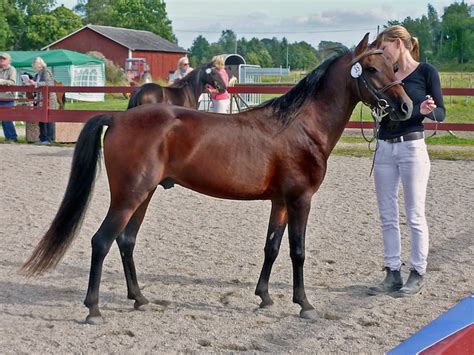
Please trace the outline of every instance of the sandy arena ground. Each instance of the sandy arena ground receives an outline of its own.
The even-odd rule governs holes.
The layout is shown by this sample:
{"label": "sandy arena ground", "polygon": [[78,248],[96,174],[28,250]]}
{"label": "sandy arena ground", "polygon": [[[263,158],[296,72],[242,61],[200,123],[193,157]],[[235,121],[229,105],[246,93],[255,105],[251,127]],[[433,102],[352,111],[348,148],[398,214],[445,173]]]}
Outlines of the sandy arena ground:
{"label": "sandy arena ground", "polygon": [[[334,156],[330,157],[327,178],[314,198],[307,231],[305,277],[307,295],[321,318],[313,322],[298,318],[299,306],[292,303],[291,266],[286,236],[272,274],[270,288],[275,304],[271,309],[258,310],[259,298],[253,294],[263,260],[263,249],[270,207],[269,201],[240,202],[215,199],[178,187],[165,191],[159,187],[152,201],[138,238],[135,254],[139,280],[145,296],[152,302],[152,311],[133,311],[133,302],[126,299],[126,290],[118,249],[114,246],[105,261],[100,302],[105,324],[98,326],[83,324],[88,311],[82,304],[87,287],[90,257],[90,239],[100,224],[108,208],[109,198],[105,169],[100,175],[81,232],[56,270],[37,279],[25,279],[16,272],[29,255],[56,213],[67,183],[73,148],[1,144],[0,149],[1,174],[0,241],[0,353],[163,353],[186,352],[211,353],[370,353],[380,354],[389,350],[424,326],[473,291],[474,220],[472,210],[474,199],[474,161],[433,161],[428,193],[427,212],[431,234],[429,265],[424,293],[409,299],[395,299],[389,296],[366,296],[366,287],[382,279],[382,249],[373,183],[369,175],[371,159]],[[403,224],[403,260],[407,262],[409,254],[409,237]],[[405,265],[403,272],[405,279],[409,268]]]}

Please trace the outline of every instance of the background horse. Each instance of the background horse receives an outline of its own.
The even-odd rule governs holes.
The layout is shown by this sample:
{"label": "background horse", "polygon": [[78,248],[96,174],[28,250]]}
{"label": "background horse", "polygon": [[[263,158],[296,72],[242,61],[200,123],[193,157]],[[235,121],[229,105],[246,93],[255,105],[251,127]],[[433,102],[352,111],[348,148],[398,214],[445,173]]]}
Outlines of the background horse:
{"label": "background horse", "polygon": [[[273,264],[278,254],[283,234],[287,225],[293,273],[293,301],[301,306],[300,317],[315,319],[317,314],[305,295],[303,276],[306,225],[312,197],[321,184],[325,175],[328,157],[336,144],[356,104],[361,100],[372,106],[382,106],[389,111],[393,120],[407,120],[411,114],[413,104],[395,77],[391,62],[378,50],[368,50],[368,33],[352,53],[347,51],[323,63],[286,94],[245,112],[233,115],[212,114],[170,105],[147,105],[116,114],[96,116],[85,124],[75,148],[70,178],[62,203],[49,229],[23,267],[23,272],[29,275],[38,274],[56,266],[73,240],[83,218],[92,190],[101,149],[102,126],[108,126],[103,145],[111,198],[108,213],[92,240],[92,256],[89,283],[85,303],[89,310],[86,322],[99,323],[102,319],[98,304],[103,261],[115,240],[118,244],[126,278],[128,298],[134,300],[135,309],[143,309],[149,302],[142,294],[138,284],[133,255],[136,237],[151,198],[159,184],[167,179],[198,192],[221,198],[243,200],[260,199],[271,200],[272,207],[264,252],[264,262],[255,292],[261,299],[261,308],[274,304],[268,292],[268,283]],[[140,139],[129,139],[131,135]]]}
{"label": "background horse", "polygon": [[128,105],[128,109],[147,103],[164,103],[193,108],[197,108],[199,97],[204,91],[207,85],[210,85],[222,92],[226,91],[226,85],[221,77],[213,66],[212,62],[200,66],[189,73],[183,78],[177,80],[167,88],[154,83],[148,83],[143,85],[133,93]]}

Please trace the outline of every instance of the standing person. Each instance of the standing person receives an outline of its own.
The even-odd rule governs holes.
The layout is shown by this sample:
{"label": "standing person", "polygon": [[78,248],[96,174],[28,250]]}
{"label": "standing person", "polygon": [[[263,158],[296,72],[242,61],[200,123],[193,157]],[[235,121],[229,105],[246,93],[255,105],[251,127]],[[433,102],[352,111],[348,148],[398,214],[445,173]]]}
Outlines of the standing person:
{"label": "standing person", "polygon": [[[51,72],[44,61],[41,57],[36,57],[31,65],[36,73],[34,79],[28,82],[36,87],[49,86],[54,86],[54,80],[53,76]],[[40,133],[39,138],[40,140],[35,144],[40,144],[47,145],[53,142],[55,138],[55,124],[52,122],[45,123],[43,122],[39,122],[39,127]],[[56,93],[50,93],[49,100],[49,109],[57,109],[57,100]]]}
{"label": "standing person", "polygon": [[[12,86],[16,85],[16,70],[11,64],[11,56],[7,53],[0,53],[0,85],[5,86]],[[15,127],[14,122],[10,121],[2,121],[2,126],[6,143],[17,142],[17,135]],[[12,99],[7,101],[0,101],[0,106],[14,106],[14,92],[0,92],[0,99]]]}
{"label": "standing person", "polygon": [[[406,92],[413,102],[413,113],[407,121],[395,122],[386,117],[382,120],[378,134],[378,147],[376,151],[374,166],[374,178],[384,246],[384,262],[386,277],[382,283],[369,289],[370,294],[386,293],[395,291],[394,297],[404,297],[419,293],[423,286],[423,278],[426,271],[429,245],[429,234],[425,214],[425,200],[430,168],[430,161],[424,139],[423,121],[425,117],[439,122],[444,120],[445,112],[439,76],[435,68],[429,64],[419,62],[419,48],[418,41],[404,27],[398,25],[387,28],[377,36],[376,44],[392,62],[399,67],[395,75],[397,79],[402,81]],[[401,262],[401,240],[399,224],[398,191],[400,180],[403,186],[407,223],[410,230],[411,240],[410,273],[407,281],[404,285],[400,274]]]}
{"label": "standing person", "polygon": [[193,70],[194,69],[190,67],[189,60],[186,56],[179,58],[177,65],[178,66],[175,72],[171,74],[169,80],[168,84],[172,84],[173,83],[177,80],[183,78]]}
{"label": "standing person", "polygon": [[[217,113],[228,113],[230,101],[229,98],[230,97],[227,90],[221,93],[215,88],[209,86],[208,91],[210,94],[212,103],[210,111]],[[229,85],[229,78],[227,73],[225,69],[224,60],[224,56],[215,56],[212,60],[213,66],[217,69],[219,74],[225,83],[226,87]]]}

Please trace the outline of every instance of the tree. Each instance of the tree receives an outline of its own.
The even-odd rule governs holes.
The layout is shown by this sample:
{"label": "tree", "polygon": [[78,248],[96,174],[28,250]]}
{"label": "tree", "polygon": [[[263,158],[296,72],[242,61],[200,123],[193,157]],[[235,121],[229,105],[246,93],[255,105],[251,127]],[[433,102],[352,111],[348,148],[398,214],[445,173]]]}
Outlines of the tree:
{"label": "tree", "polygon": [[420,61],[426,61],[428,57],[430,57],[433,52],[432,43],[431,27],[428,19],[424,14],[421,18],[415,19],[408,17],[401,23],[408,31],[411,35],[417,38],[419,43],[420,57]]}
{"label": "tree", "polygon": [[7,49],[11,47],[13,36],[13,34],[8,21],[5,7],[6,9],[7,4],[3,2],[0,2],[0,48],[5,48]]}
{"label": "tree", "polygon": [[57,35],[58,39],[63,37],[69,34],[82,27],[83,23],[80,17],[75,13],[71,10],[67,8],[63,4],[49,13],[55,17],[58,22],[59,26],[59,32]]}
{"label": "tree", "polygon": [[237,53],[245,58],[246,58],[247,53],[249,53],[248,42],[243,36],[241,39],[237,40]]}
{"label": "tree", "polygon": [[26,28],[24,38],[25,40],[24,45],[30,50],[37,50],[50,43],[55,41],[57,39],[55,35],[59,29],[59,25],[55,17],[51,15],[32,15],[29,19]]}
{"label": "tree", "polygon": [[190,55],[190,61],[192,67],[196,67],[200,64],[205,62],[209,62],[211,60],[210,51],[210,45],[208,41],[200,34],[193,42],[190,49],[191,54]]}
{"label": "tree", "polygon": [[434,7],[430,4],[428,4],[428,14],[427,16],[429,24],[431,37],[431,49],[433,52],[433,56],[436,56],[439,49],[439,45],[441,37],[441,22],[440,22],[438,14]]}
{"label": "tree", "polygon": [[344,47],[342,43],[338,42],[328,41],[321,41],[318,45],[318,53],[321,60],[322,61],[326,60],[328,58],[334,53],[335,49],[339,48]]}
{"label": "tree", "polygon": [[318,58],[317,58],[315,49],[309,44],[306,42],[302,41],[300,42],[295,42],[289,46],[289,64],[290,68],[301,69],[306,70],[310,70],[315,68],[319,62]]}
{"label": "tree", "polygon": [[160,0],[80,0],[74,9],[83,19],[84,23],[89,23],[97,25],[102,25],[143,30],[152,32],[170,41],[175,42],[176,38],[172,31],[171,21],[167,18],[166,5],[164,1]]}
{"label": "tree", "polygon": [[88,24],[103,25],[110,25],[110,22],[113,16],[114,9],[113,8],[114,0],[79,0],[77,5],[75,6],[74,11],[80,15],[83,19],[84,23]]}
{"label": "tree", "polygon": [[457,2],[450,5],[446,8],[442,17],[442,31],[446,39],[443,43],[443,47],[441,49],[443,56],[449,59],[456,58],[458,63],[463,64],[470,58],[474,51],[473,47],[474,37],[474,18],[470,14],[471,9],[465,2],[457,3]]}
{"label": "tree", "polygon": [[236,35],[232,30],[226,30],[222,31],[221,35],[217,43],[221,50],[221,53],[235,53],[236,51],[237,36]]}
{"label": "tree", "polygon": [[166,5],[162,0],[116,0],[113,5],[113,15],[111,25],[113,26],[150,31],[172,42],[176,42],[176,38],[174,35],[172,30],[171,21],[167,18]]}
{"label": "tree", "polygon": [[8,49],[18,49],[20,46],[22,34],[24,30],[25,16],[23,12],[17,6],[15,0],[0,0],[0,44],[1,48]]}
{"label": "tree", "polygon": [[48,14],[35,15],[29,16],[24,35],[24,44],[27,49],[39,49],[63,37],[76,30],[82,26],[82,22],[79,16],[75,14],[72,10],[65,8],[64,6],[60,6]]}
{"label": "tree", "polygon": [[272,58],[268,52],[268,51],[262,42],[258,39],[254,37],[246,43],[246,54],[247,62],[250,64],[260,65],[262,67],[271,67],[273,64]]}
{"label": "tree", "polygon": [[275,36],[271,39],[262,39],[262,44],[264,45],[272,59],[272,66],[277,67],[286,66],[286,56],[288,45],[285,38],[280,42]]}
{"label": "tree", "polygon": [[15,2],[18,9],[24,12],[28,17],[36,15],[44,15],[49,13],[51,9],[55,6],[56,2],[55,0],[16,0]]}
{"label": "tree", "polygon": [[3,11],[2,5],[0,2],[0,48],[10,48],[12,34],[8,25],[8,23]]}

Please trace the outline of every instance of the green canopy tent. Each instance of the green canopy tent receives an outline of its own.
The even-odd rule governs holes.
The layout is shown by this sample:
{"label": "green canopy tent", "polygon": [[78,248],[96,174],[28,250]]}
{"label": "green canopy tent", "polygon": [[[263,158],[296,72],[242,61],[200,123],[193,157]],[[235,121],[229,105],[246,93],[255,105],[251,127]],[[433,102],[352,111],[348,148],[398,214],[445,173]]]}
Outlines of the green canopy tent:
{"label": "green canopy tent", "polygon": [[[9,52],[12,58],[12,64],[17,70],[18,77],[16,82],[21,83],[19,79],[20,74],[26,72],[30,74],[34,74],[32,67],[33,60],[37,57],[41,57],[45,62],[52,72],[55,80],[60,82],[67,86],[105,86],[105,67],[103,61],[94,57],[68,50],[58,49],[57,50],[41,51],[13,51]],[[90,101],[104,101],[104,93],[66,93],[66,97],[73,100]]]}

